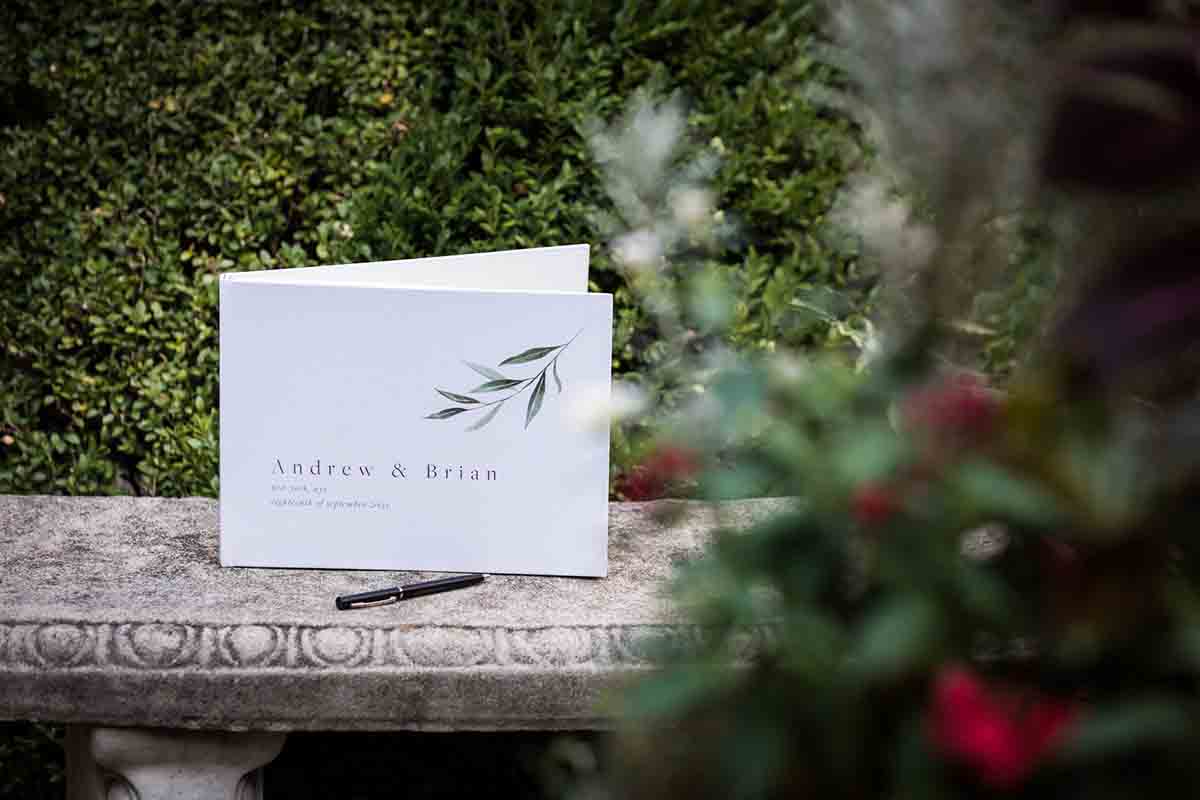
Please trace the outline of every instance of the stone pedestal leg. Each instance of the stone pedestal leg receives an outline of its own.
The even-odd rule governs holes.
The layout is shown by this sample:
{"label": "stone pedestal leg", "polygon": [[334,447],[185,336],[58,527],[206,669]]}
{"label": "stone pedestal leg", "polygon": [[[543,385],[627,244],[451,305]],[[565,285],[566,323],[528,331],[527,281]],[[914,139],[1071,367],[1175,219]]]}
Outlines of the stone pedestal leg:
{"label": "stone pedestal leg", "polygon": [[68,777],[68,800],[261,800],[261,774],[257,769],[273,759],[281,750],[286,733],[247,733],[185,731],[181,730],[70,726],[67,736]]}

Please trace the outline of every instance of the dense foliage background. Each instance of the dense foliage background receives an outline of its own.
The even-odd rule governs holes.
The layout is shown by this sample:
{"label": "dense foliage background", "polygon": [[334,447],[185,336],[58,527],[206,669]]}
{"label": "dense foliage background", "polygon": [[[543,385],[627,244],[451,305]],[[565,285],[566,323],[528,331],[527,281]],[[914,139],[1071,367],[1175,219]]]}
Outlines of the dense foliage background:
{"label": "dense foliage background", "polygon": [[[719,255],[739,302],[729,338],[742,347],[769,349],[781,341],[799,345],[826,336],[825,317],[792,301],[799,296],[863,295],[870,285],[852,282],[853,260],[817,234],[857,151],[846,144],[853,127],[805,97],[804,87],[832,79],[816,57],[818,15],[805,3],[687,1],[488,2],[208,2],[121,0],[105,3],[10,0],[0,15],[0,492],[16,493],[211,495],[217,494],[217,276],[221,271],[282,268],[342,261],[408,257],[592,241],[594,288],[617,293],[615,369],[659,394],[676,391],[651,375],[660,356],[653,324],[615,271],[595,221],[610,206],[585,141],[588,121],[612,119],[635,90],[650,85],[663,96],[678,88],[688,103],[689,139],[698,153],[720,159],[713,189],[742,244]],[[54,759],[53,729],[20,726],[0,730],[0,797],[55,796],[45,759]],[[621,435],[615,439],[614,470],[628,469],[642,445]]]}
{"label": "dense foliage background", "polygon": [[[814,55],[818,15],[805,4],[692,2],[324,2],[164,2],[129,0],[103,4],[20,1],[7,4],[0,42],[0,327],[0,492],[217,494],[217,276],[221,271],[267,269],[356,260],[410,257],[586,241],[602,244],[594,221],[608,206],[583,133],[589,122],[616,116],[635,89],[680,90],[689,103],[689,135],[697,150],[720,158],[714,189],[743,243],[722,255],[739,299],[732,340],[757,349],[824,336],[825,320],[791,301],[815,288],[847,288],[852,260],[816,234],[853,159],[849,123],[805,98],[804,86],[832,78]],[[593,288],[617,293],[616,372],[644,376],[657,359],[654,326],[626,290],[603,246],[593,249]],[[625,469],[639,448],[618,437],[613,469]]]}

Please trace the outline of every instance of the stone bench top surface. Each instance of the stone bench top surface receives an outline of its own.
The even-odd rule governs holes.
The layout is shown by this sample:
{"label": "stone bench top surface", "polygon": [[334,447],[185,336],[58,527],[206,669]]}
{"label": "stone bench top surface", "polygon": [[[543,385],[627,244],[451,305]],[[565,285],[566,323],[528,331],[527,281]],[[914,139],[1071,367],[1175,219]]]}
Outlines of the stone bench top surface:
{"label": "stone bench top surface", "polygon": [[[610,505],[609,576],[603,579],[494,575],[477,587],[351,612],[335,610],[334,596],[434,577],[433,573],[337,570],[224,568],[218,564],[218,504],[207,499],[0,496],[0,718],[35,718],[73,722],[223,729],[546,729],[603,727],[596,702],[618,674],[649,665],[645,645],[680,623],[662,591],[676,561],[696,556],[716,517],[712,506],[684,502],[682,523],[661,525],[652,504]],[[737,525],[770,510],[772,500],[723,504],[721,519]]]}

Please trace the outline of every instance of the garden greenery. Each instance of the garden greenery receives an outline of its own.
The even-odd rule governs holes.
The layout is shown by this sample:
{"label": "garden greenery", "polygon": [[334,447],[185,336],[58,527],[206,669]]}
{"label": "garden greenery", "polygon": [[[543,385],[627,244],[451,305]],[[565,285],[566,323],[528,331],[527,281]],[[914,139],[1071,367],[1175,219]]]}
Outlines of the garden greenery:
{"label": "garden greenery", "polygon": [[[713,256],[738,299],[728,338],[737,346],[759,349],[819,342],[830,333],[826,317],[792,301],[806,295],[863,297],[871,284],[854,276],[854,252],[822,236],[836,190],[857,158],[851,123],[805,95],[804,86],[834,81],[832,70],[817,58],[818,13],[805,3],[664,0],[660,2],[501,2],[493,7],[457,0],[440,3],[167,2],[121,0],[101,5],[14,0],[0,38],[0,275],[0,492],[217,494],[217,278],[219,273],[603,240],[598,221],[612,211],[586,141],[590,124],[616,116],[639,86],[685,97],[688,142],[716,166],[712,188],[740,243]],[[655,322],[629,290],[604,246],[593,248],[592,288],[616,293],[614,369],[671,398],[689,388],[654,377],[662,356]],[[617,436],[614,469],[626,468],[639,446]],[[264,414],[280,399],[263,396]]]}
{"label": "garden greenery", "polygon": [[[10,0],[0,29],[0,456],[0,493],[217,495],[217,278],[219,273],[603,240],[600,219],[612,211],[586,139],[594,121],[612,119],[639,86],[686,97],[688,139],[717,166],[712,188],[742,244],[713,259],[739,297],[729,339],[754,350],[821,341],[829,332],[826,318],[792,302],[799,295],[868,291],[853,275],[854,255],[825,240],[820,231],[856,152],[846,145],[854,126],[804,95],[805,85],[832,80],[831,70],[817,59],[817,14],[808,4],[701,0],[535,2],[295,2],[116,0],[104,4]],[[656,377],[663,355],[660,334],[601,246],[593,248],[593,288],[616,294],[614,369],[654,393],[685,394],[691,385]],[[0,736],[0,796],[53,796],[46,764],[55,745],[38,727]],[[638,439],[616,436],[613,468],[621,472],[641,454]],[[283,399],[263,396],[263,414]]]}

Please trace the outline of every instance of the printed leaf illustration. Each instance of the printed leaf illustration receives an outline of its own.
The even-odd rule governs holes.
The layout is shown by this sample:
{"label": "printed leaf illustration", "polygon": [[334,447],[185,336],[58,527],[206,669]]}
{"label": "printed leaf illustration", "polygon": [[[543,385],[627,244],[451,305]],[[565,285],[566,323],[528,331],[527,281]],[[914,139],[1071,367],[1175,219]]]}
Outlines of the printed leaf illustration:
{"label": "printed leaf illustration", "polygon": [[540,376],[530,398],[527,408],[525,426],[527,429],[530,423],[540,410],[545,392],[545,372],[543,371]]}
{"label": "printed leaf illustration", "polygon": [[457,407],[450,407],[434,413],[427,416],[426,419],[433,419],[437,420],[446,419],[457,415],[466,412],[468,409]]}
{"label": "printed leaf illustration", "polygon": [[503,404],[502,403],[496,405],[481,418],[466,429],[468,431],[478,430],[486,425],[497,415]]}
{"label": "printed leaf illustration", "polygon": [[[511,400],[527,393],[525,420],[526,430],[540,411],[544,403],[549,377],[553,378],[559,396],[563,391],[563,383],[558,368],[558,361],[583,332],[582,328],[561,345],[529,348],[502,361],[499,366],[525,364],[531,364],[532,374],[516,378],[507,376],[496,369],[471,361],[462,361],[464,365],[488,381],[463,394],[435,387],[436,393],[458,405],[432,413],[424,418],[434,420],[446,420],[462,414],[476,413],[466,431],[474,431],[483,428],[494,420],[503,406]],[[502,393],[495,400],[479,399],[473,396],[479,393]],[[532,362],[543,362],[540,367]]]}
{"label": "printed leaf illustration", "polygon": [[508,357],[500,363],[501,366],[509,364],[520,364],[538,360],[548,355],[558,349],[561,345],[556,346],[530,348],[516,355]]}
{"label": "printed leaf illustration", "polygon": [[444,397],[454,402],[469,404],[476,404],[480,402],[474,398],[440,389],[435,390]]}
{"label": "printed leaf illustration", "polygon": [[473,389],[473,393],[498,391],[515,387],[527,381],[508,379],[504,379],[498,379],[489,381]]}
{"label": "printed leaf illustration", "polygon": [[482,376],[491,380],[510,380],[506,376],[491,368],[483,365],[468,361],[463,361],[464,364]]}

